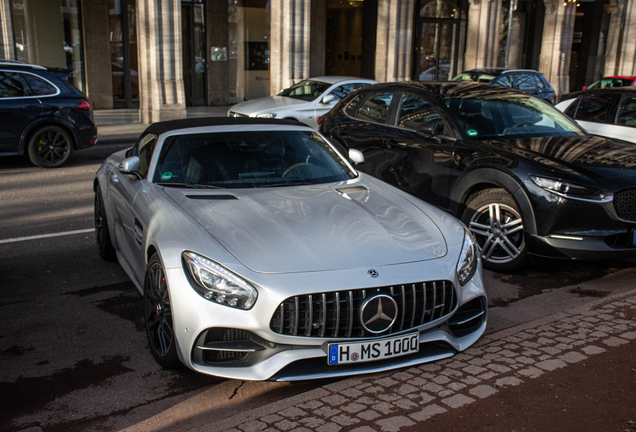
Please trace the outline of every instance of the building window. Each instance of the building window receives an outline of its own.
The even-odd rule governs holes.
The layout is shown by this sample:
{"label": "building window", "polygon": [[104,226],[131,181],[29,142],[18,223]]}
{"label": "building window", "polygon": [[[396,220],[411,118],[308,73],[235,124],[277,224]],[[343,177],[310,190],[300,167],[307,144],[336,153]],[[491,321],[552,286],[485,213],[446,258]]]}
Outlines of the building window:
{"label": "building window", "polygon": [[270,0],[229,0],[228,21],[229,42],[228,55],[230,78],[230,103],[266,96],[270,95]]}
{"label": "building window", "polygon": [[79,0],[12,0],[13,29],[15,46],[15,58],[20,61],[31,64],[35,64],[47,67],[66,69],[69,73],[68,82],[83,92],[85,85],[82,52],[81,21]]}

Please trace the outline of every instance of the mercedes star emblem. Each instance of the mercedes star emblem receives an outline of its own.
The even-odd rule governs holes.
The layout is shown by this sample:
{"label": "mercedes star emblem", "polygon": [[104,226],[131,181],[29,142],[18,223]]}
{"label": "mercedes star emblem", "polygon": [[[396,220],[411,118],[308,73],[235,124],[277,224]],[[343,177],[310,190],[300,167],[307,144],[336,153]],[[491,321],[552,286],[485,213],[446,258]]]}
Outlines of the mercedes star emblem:
{"label": "mercedes star emblem", "polygon": [[360,319],[362,327],[367,331],[371,333],[377,334],[387,331],[393,324],[397,317],[397,304],[393,298],[384,294],[380,294],[364,300],[360,309]]}
{"label": "mercedes star emblem", "polygon": [[374,269],[371,269],[367,272],[369,276],[373,278],[377,278],[379,276],[378,272]]}

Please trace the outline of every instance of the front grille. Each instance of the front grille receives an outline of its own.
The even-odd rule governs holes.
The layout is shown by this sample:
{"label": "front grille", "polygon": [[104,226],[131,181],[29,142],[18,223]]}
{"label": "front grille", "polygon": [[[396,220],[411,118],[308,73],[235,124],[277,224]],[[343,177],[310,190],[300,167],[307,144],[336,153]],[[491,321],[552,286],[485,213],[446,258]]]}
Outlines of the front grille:
{"label": "front grille", "polygon": [[616,212],[619,217],[624,220],[636,221],[636,189],[631,189],[623,191],[614,194],[613,204]]}
{"label": "front grille", "polygon": [[231,117],[249,117],[249,116],[242,114],[231,111],[229,113],[230,118]]}
{"label": "front grille", "polygon": [[365,330],[360,324],[360,307],[365,298],[381,293],[391,296],[397,304],[397,316],[393,325],[381,334],[386,335],[426,324],[449,315],[455,308],[457,302],[453,284],[449,281],[430,281],[402,285],[353,290],[309,294],[291,297],[280,303],[270,322],[270,329],[277,334],[311,337],[328,337],[341,338],[379,336]]}

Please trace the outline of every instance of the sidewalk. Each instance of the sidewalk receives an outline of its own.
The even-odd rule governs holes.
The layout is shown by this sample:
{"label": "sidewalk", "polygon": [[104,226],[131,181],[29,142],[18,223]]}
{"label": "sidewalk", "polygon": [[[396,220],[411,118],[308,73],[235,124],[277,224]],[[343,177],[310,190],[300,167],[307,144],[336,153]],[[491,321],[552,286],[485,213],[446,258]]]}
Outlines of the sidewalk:
{"label": "sidewalk", "polygon": [[[139,109],[115,109],[111,110],[94,110],[94,121],[98,127],[98,144],[114,144],[135,141],[148,125],[139,122]],[[223,106],[209,107],[191,107],[187,108],[187,118],[208,117],[225,117],[230,106]]]}
{"label": "sidewalk", "polygon": [[[636,425],[636,409],[633,405],[633,397],[624,398],[624,394],[632,394],[636,377],[636,368],[621,375],[623,396],[613,400],[598,393],[606,371],[610,372],[617,361],[595,361],[595,356],[613,358],[621,355],[623,366],[634,367],[633,356],[636,337],[636,291],[632,290],[590,304],[484,337],[476,346],[447,360],[395,372],[352,378],[327,385],[297,396],[194,429],[198,431],[253,432],[261,431],[382,432],[433,430],[556,430],[535,427],[548,424],[552,413],[536,409],[541,403],[567,417],[573,425],[564,426],[559,430],[602,430],[587,423],[599,419],[595,411],[602,410],[614,424],[606,424],[605,430],[631,430],[632,422]],[[518,418],[518,412],[510,407],[506,395],[511,389],[517,397],[524,396],[534,421],[514,429],[505,423]],[[563,387],[562,398],[558,398],[557,388],[541,388],[542,379],[557,381],[571,369],[586,367],[595,363],[597,369],[583,377],[569,375],[558,387]],[[491,396],[489,424],[473,423],[465,410],[474,403],[474,411],[484,416],[483,406]],[[579,412],[564,412],[567,397],[579,400]],[[453,427],[440,429],[441,423],[450,423]],[[573,379],[578,386],[569,391]],[[615,429],[621,421],[625,428]],[[554,374],[549,373],[564,368]]]}

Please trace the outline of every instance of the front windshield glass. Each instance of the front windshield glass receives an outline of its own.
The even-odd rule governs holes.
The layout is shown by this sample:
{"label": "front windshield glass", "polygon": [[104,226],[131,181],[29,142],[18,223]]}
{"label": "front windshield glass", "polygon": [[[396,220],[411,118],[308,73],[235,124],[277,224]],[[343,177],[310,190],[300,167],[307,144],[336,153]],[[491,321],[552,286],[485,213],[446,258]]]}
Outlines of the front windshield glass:
{"label": "front windshield glass", "polygon": [[289,88],[285,89],[278,94],[278,95],[308,101],[312,101],[316,99],[332,85],[325,83],[316,81],[306,80],[300,82]]}
{"label": "front windshield glass", "polygon": [[493,81],[497,76],[493,74],[473,72],[464,72],[452,78],[451,81],[471,81],[485,83],[489,83]]}
{"label": "front windshield glass", "polygon": [[301,131],[254,131],[252,132],[230,132],[177,135],[166,138],[155,171],[154,182],[161,185],[179,187],[210,187],[233,188],[274,187],[325,183],[349,180],[357,175],[328,143],[318,133]]}
{"label": "front windshield glass", "polygon": [[492,95],[481,97],[459,98],[448,98],[444,102],[465,136],[475,139],[482,139],[498,137],[514,138],[519,137],[535,137],[580,135],[584,134],[583,130],[562,113],[550,105],[529,95],[515,94],[502,96]]}

